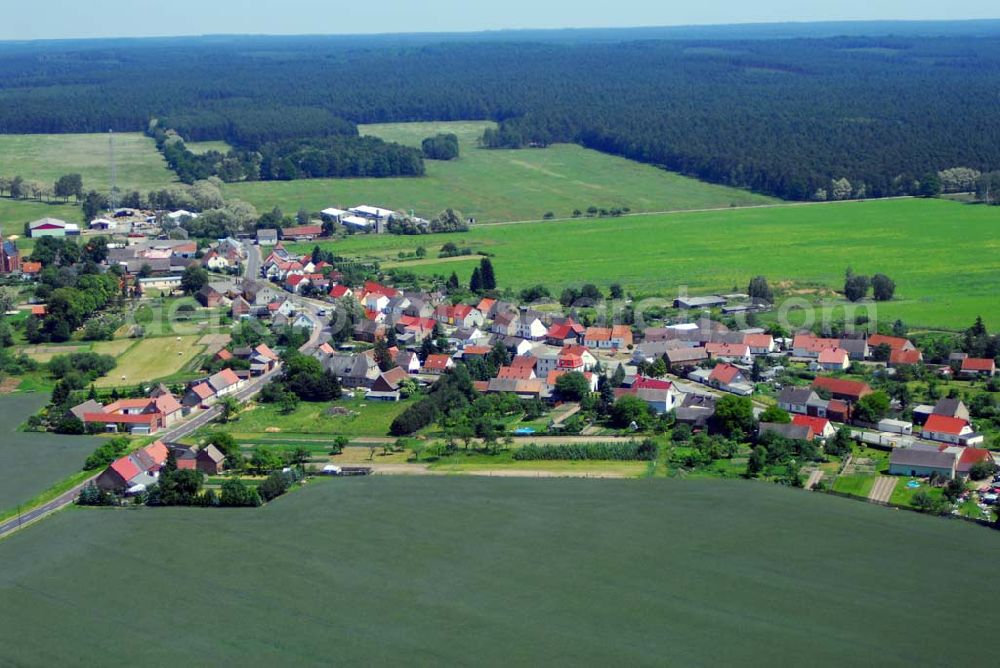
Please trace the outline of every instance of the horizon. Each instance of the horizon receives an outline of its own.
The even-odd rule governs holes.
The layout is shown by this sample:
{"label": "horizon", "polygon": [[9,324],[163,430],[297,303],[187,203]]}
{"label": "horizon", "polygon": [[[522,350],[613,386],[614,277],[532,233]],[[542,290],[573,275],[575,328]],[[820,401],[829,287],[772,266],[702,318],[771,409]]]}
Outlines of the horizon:
{"label": "horizon", "polygon": [[[939,7],[928,2],[912,3],[890,2],[888,8],[873,8],[861,1],[843,3],[837,11],[807,10],[785,0],[771,0],[750,10],[731,6],[727,0],[703,1],[697,8],[665,10],[643,0],[629,0],[612,15],[606,15],[599,4],[585,0],[572,6],[573,25],[562,22],[567,8],[541,7],[523,0],[517,0],[500,15],[492,9],[448,12],[454,0],[431,0],[431,6],[420,12],[391,0],[364,7],[338,8],[335,12],[313,0],[286,0],[286,11],[278,17],[258,14],[251,8],[239,7],[240,12],[230,12],[232,0],[219,0],[207,3],[194,0],[178,0],[170,5],[138,9],[121,0],[100,0],[86,8],[66,7],[50,21],[39,22],[25,10],[11,8],[0,31],[0,43],[18,43],[112,39],[197,38],[224,37],[361,37],[443,35],[491,35],[507,33],[709,29],[744,29],[798,26],[904,24],[945,24],[1000,20],[1000,14],[987,2],[974,1],[943,16]],[[509,16],[533,17],[512,22]],[[388,14],[381,13],[385,5],[390,5]],[[617,20],[624,15],[631,17],[628,21]],[[185,29],[196,24],[201,30]]]}

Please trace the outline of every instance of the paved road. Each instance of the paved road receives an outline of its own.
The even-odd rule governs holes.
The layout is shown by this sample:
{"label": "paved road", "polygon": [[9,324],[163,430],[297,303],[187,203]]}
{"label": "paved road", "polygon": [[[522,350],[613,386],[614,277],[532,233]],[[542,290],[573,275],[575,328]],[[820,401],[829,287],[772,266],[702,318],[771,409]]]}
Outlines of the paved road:
{"label": "paved road", "polygon": [[[53,512],[73,503],[82,489],[96,479],[98,473],[53,500],[0,524],[0,538],[5,536]],[[212,406],[178,425],[157,435],[159,440],[167,442],[180,440],[218,417],[221,409],[219,406]],[[266,374],[258,377],[234,395],[241,402],[245,402],[261,390],[281,369],[276,369]]]}
{"label": "paved road", "polygon": [[82,489],[96,478],[98,474],[96,474],[55,499],[41,506],[36,507],[9,520],[0,525],[0,539],[66,506],[71,504],[77,497]]}

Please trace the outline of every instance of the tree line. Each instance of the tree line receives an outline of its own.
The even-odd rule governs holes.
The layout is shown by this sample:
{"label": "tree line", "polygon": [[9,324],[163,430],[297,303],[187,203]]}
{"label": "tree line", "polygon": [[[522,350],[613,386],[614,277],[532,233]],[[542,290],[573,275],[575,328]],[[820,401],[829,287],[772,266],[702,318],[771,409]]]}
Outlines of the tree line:
{"label": "tree line", "polygon": [[648,39],[630,42],[627,32],[620,41],[456,42],[388,47],[378,38],[351,41],[310,37],[281,39],[186,40],[106,44],[8,45],[0,62],[0,133],[144,131],[152,117],[189,140],[225,139],[241,150],[264,152],[268,144],[285,146],[270,174],[292,174],[285,157],[303,174],[341,170],[312,163],[312,150],[295,142],[306,139],[340,140],[351,123],[492,119],[500,124],[482,137],[485,146],[515,148],[570,142],[721,183],[797,200],[858,198],[927,193],[940,188],[968,187],[967,173],[949,172],[958,168],[987,174],[1000,168],[1000,128],[995,121],[993,91],[1000,80],[1000,42],[990,35],[803,38],[743,40]]}

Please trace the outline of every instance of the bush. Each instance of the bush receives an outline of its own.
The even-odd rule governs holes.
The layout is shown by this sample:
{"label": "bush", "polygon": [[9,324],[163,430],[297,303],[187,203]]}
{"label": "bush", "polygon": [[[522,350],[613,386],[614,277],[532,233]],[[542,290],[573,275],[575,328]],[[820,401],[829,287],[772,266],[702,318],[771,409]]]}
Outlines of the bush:
{"label": "bush", "polygon": [[256,489],[247,485],[239,478],[233,477],[226,480],[222,485],[219,500],[219,505],[229,507],[255,507],[261,505],[261,499],[260,495]]}
{"label": "bush", "polygon": [[128,451],[129,441],[126,437],[116,437],[99,446],[85,461],[83,469],[88,471],[103,468],[122,456]]}
{"label": "bush", "polygon": [[640,442],[632,441],[625,443],[592,443],[539,446],[535,444],[529,444],[515,451],[512,458],[521,461],[548,460],[585,460],[650,461],[655,459],[658,454],[658,445],[650,439],[646,439]]}
{"label": "bush", "polygon": [[639,430],[647,430],[652,423],[653,411],[646,402],[636,396],[624,395],[616,400],[610,411],[611,418],[613,426],[620,428],[628,428],[634,422]]}
{"label": "bush", "polygon": [[90,352],[80,352],[67,355],[57,355],[49,361],[48,368],[51,375],[55,377],[63,377],[68,373],[72,371],[80,373],[90,381],[106,374],[116,366],[116,361],[114,357]]}
{"label": "bush", "polygon": [[117,504],[117,498],[112,494],[97,487],[93,482],[82,488],[76,501],[77,505],[88,506],[110,506]]}
{"label": "bush", "polygon": [[459,157],[459,141],[457,135],[450,133],[442,133],[423,139],[421,146],[423,156],[428,159],[439,160],[451,160]]}
{"label": "bush", "polygon": [[983,480],[991,476],[996,471],[996,467],[991,460],[985,460],[975,463],[970,469],[970,478],[976,481]]}
{"label": "bush", "polygon": [[287,492],[291,485],[295,481],[295,476],[289,472],[275,471],[269,475],[267,479],[259,486],[258,490],[264,501],[268,502]]}
{"label": "bush", "polygon": [[86,433],[86,428],[83,422],[74,415],[68,413],[53,425],[53,429],[56,433],[68,435],[81,435]]}

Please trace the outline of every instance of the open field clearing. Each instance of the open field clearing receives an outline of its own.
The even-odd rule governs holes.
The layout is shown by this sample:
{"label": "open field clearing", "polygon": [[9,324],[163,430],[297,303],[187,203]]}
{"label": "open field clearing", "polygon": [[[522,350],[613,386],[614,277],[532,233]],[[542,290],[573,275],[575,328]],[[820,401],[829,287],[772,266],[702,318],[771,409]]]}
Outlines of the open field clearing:
{"label": "open field clearing", "polygon": [[125,353],[137,340],[131,339],[117,339],[110,341],[84,342],[72,342],[64,344],[42,344],[25,346],[18,350],[41,363],[48,363],[54,356],[82,352],[93,352],[117,357]]}
{"label": "open field clearing", "polygon": [[[85,188],[106,192],[110,190],[110,163],[108,134],[93,134],[21,135],[0,135],[0,174],[11,177],[19,175],[26,179],[44,182],[50,185],[62,175],[73,173],[81,174]],[[137,189],[144,192],[176,181],[176,177],[167,167],[161,155],[157,152],[154,141],[140,133],[115,133],[115,151],[118,185],[122,191]]]}
{"label": "open field clearing", "polygon": [[106,387],[120,385],[130,385],[141,382],[149,382],[178,374],[203,351],[204,347],[197,344],[199,336],[190,336],[153,338],[140,340],[119,357],[117,366],[108,375],[98,379],[95,384],[99,387]]}
{"label": "open field clearing", "polygon": [[[338,663],[444,665],[475,664],[648,665],[781,665],[807,655],[809,665],[991,665],[991,616],[969,614],[969,600],[993,600],[1000,592],[991,570],[1000,535],[983,528],[770,485],[744,482],[484,479],[456,477],[382,476],[316,482],[259,510],[214,509],[71,510],[0,542],[0,663],[56,665],[107,660],[107,629],[116,628],[114,663],[138,665],[325,663],[335,654]],[[136,581],[142,583],[143,598],[156,604],[135,604]]]}
{"label": "open field clearing", "polygon": [[[241,413],[238,419],[230,423],[212,426],[232,433],[238,440],[254,440],[254,436],[266,436],[272,438],[292,438],[296,435],[320,435],[332,442],[333,435],[360,436],[388,436],[389,427],[394,418],[405,410],[413,401],[389,402],[366,401],[362,398],[340,400],[331,404],[325,403],[302,402],[291,414],[283,415],[275,404],[257,404],[252,408]],[[332,415],[328,412],[331,407],[337,407],[350,413]]]}
{"label": "open field clearing", "polygon": [[248,200],[262,212],[277,206],[293,214],[301,205],[314,212],[332,206],[346,207],[366,203],[406,210],[430,218],[449,206],[481,221],[540,219],[549,211],[560,217],[569,217],[574,209],[628,207],[635,211],[659,211],[768,203],[776,200],[735,189],[711,185],[639,163],[570,145],[555,145],[544,149],[506,150],[483,150],[475,146],[487,122],[463,122],[455,123],[413,123],[360,126],[360,132],[419,147],[421,139],[440,132],[453,132],[460,137],[461,151],[459,159],[446,162],[427,160],[425,178],[335,179],[260,182],[226,185],[225,196]]}
{"label": "open field clearing", "polygon": [[[0,231],[6,239],[17,234],[19,248],[25,250],[33,246],[33,240],[24,236],[24,227],[26,223],[45,217],[52,217],[62,219],[68,222],[79,223],[81,218],[81,208],[71,204],[50,204],[26,200],[14,200],[7,197],[0,197]],[[6,174],[0,170],[0,174]]]}
{"label": "open field clearing", "polygon": [[219,141],[185,142],[185,146],[193,153],[200,155],[214,150],[224,154],[230,151],[232,148],[227,142],[220,140]]}
{"label": "open field clearing", "polygon": [[99,440],[92,437],[65,436],[52,434],[18,432],[17,428],[33,413],[43,406],[49,397],[45,394],[35,393],[0,397],[0,516],[44,491],[51,485],[72,474],[80,471],[86,457],[96,448]]}
{"label": "open field clearing", "polygon": [[[368,256],[391,261],[401,251],[413,252],[421,244],[433,255],[448,241],[492,253],[499,287],[521,288],[543,282],[556,296],[564,286],[593,282],[604,288],[615,280],[637,294],[677,295],[678,286],[687,286],[692,294],[745,288],[753,275],[766,274],[773,287],[789,280],[801,288],[842,288],[845,269],[850,266],[859,274],[886,273],[897,282],[896,300],[876,307],[879,319],[903,318],[910,326],[965,328],[981,313],[988,327],[999,327],[1000,295],[1000,210],[939,200],[912,199],[811,205],[710,212],[696,212],[531,224],[474,227],[469,233],[415,237],[361,235],[327,245],[338,254]],[[454,270],[465,283],[479,258],[471,257],[461,261],[398,264],[419,274],[449,274]],[[307,252],[313,245],[300,244],[297,248]]]}

